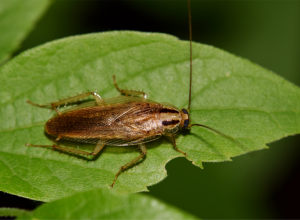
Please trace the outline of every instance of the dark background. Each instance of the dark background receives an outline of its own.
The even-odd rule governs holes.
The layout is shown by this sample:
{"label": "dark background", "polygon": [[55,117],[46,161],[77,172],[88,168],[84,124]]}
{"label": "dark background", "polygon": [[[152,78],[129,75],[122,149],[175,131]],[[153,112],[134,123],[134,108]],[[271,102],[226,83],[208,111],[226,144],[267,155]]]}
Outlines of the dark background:
{"label": "dark background", "polygon": [[[168,176],[164,181],[156,185],[149,187],[150,193],[144,193],[158,198],[202,218],[300,218],[299,203],[300,189],[300,151],[299,146],[300,138],[298,134],[267,145],[271,148],[234,158],[232,162],[216,163],[204,163],[203,171],[184,158],[177,158],[167,164]],[[250,60],[280,75],[299,86],[300,78],[300,1],[192,1],[193,33],[193,41],[209,44]],[[73,35],[114,30],[135,30],[147,32],[160,32],[174,35],[184,40],[188,40],[188,28],[187,5],[186,0],[174,1],[146,1],[142,0],[134,1],[99,1],[56,0],[51,6],[15,54],[46,42]],[[19,207],[29,209],[33,209],[41,203],[0,192],[0,207]]]}

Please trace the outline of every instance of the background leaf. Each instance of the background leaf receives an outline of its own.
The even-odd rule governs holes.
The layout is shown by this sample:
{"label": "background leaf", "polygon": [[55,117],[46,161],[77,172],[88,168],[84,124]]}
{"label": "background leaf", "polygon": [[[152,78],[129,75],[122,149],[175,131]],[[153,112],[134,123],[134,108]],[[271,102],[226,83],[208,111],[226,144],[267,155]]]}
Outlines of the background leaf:
{"label": "background leaf", "polygon": [[[196,219],[195,217],[176,208],[168,205],[156,199],[144,195],[128,194],[109,190],[97,189],[99,190],[94,190],[75,194],[69,197],[48,203],[42,205],[32,212],[31,219]],[[19,215],[20,220],[24,218]]]}
{"label": "background leaf", "polygon": [[[139,154],[134,147],[106,147],[102,154],[94,161],[42,148],[25,147],[24,143],[43,144],[52,144],[43,133],[43,123],[53,115],[49,111],[26,104],[27,99],[41,104],[84,90],[97,90],[104,98],[119,95],[113,87],[111,75],[116,74],[120,87],[132,87],[137,86],[150,94],[150,99],[161,102],[167,101],[179,107],[186,107],[188,102],[188,71],[189,63],[188,42],[180,41],[171,36],[160,34],[150,34],[131,32],[111,32],[101,34],[93,34],[63,39],[25,52],[0,69],[2,91],[0,95],[1,105],[1,128],[0,139],[2,144],[0,156],[1,162],[1,190],[36,200],[49,201],[78,191],[101,187],[108,188],[121,165]],[[192,121],[210,126],[232,136],[244,146],[238,145],[214,133],[201,128],[193,128],[190,133],[186,132],[179,136],[178,147],[188,153],[188,159],[193,160],[196,165],[201,166],[202,161],[218,162],[228,160],[232,157],[248,152],[264,148],[266,143],[299,132],[299,89],[295,86],[272,73],[250,62],[209,46],[194,44],[194,63],[193,96],[191,115]],[[164,166],[171,158],[183,156],[173,149],[170,140],[164,138],[148,144],[148,157],[138,165],[121,174],[115,186],[129,192],[145,191],[147,186],[159,182],[167,175]]]}
{"label": "background leaf", "polygon": [[31,212],[26,210],[14,208],[0,208],[0,217],[14,217],[21,216],[22,214],[23,218],[26,216],[28,217],[25,219],[30,218],[31,214]]}
{"label": "background leaf", "polygon": [[50,1],[46,0],[28,0],[24,1],[16,0],[0,0],[0,28],[1,32],[0,37],[0,64],[7,59],[12,52],[17,49],[21,42],[32,28],[37,19],[43,14],[49,5]]}

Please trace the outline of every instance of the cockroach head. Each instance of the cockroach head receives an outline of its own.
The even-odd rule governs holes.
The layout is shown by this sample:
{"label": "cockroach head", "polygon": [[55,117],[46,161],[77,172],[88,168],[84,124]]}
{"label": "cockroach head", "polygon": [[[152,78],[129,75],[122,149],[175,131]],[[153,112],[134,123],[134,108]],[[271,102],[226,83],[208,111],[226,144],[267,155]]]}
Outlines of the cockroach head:
{"label": "cockroach head", "polygon": [[180,111],[182,118],[180,125],[181,128],[189,129],[190,128],[189,125],[190,124],[189,115],[188,111],[185,109],[183,109]]}

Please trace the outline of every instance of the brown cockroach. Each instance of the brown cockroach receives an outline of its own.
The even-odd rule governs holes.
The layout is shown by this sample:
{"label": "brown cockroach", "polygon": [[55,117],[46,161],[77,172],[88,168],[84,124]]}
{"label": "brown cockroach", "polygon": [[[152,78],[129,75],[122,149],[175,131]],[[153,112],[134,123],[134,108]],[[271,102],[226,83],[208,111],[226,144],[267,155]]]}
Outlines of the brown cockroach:
{"label": "brown cockroach", "polygon": [[[44,127],[46,132],[50,135],[56,138],[55,143],[61,139],[96,144],[95,148],[91,153],[78,149],[73,149],[60,146],[55,144],[51,145],[40,145],[26,144],[26,146],[45,147],[49,147],[57,150],[86,155],[96,155],[103,149],[105,145],[120,146],[126,146],[137,145],[141,151],[141,155],[133,159],[128,163],[122,166],[116,176],[111,186],[112,188],[121,172],[131,166],[145,156],[147,152],[145,143],[153,141],[164,135],[171,137],[174,149],[186,156],[186,153],[180,150],[176,147],[175,134],[178,130],[185,129],[189,129],[194,126],[200,126],[211,130],[223,136],[228,137],[228,136],[214,129],[201,124],[190,124],[189,112],[191,101],[192,69],[192,41],[190,1],[188,0],[189,20],[190,56],[190,76],[189,105],[187,109],[179,109],[170,104],[160,103],[147,99],[147,94],[140,91],[120,89],[116,82],[115,76],[113,76],[114,84],[117,90],[124,96],[120,96],[111,98],[103,98],[96,92],[89,92],[45,105],[40,105],[27,101],[30,104],[40,107],[52,107],[58,114],[47,121]],[[64,111],[60,112],[55,106],[65,105],[68,103],[77,101],[93,94],[95,101],[84,103]]]}

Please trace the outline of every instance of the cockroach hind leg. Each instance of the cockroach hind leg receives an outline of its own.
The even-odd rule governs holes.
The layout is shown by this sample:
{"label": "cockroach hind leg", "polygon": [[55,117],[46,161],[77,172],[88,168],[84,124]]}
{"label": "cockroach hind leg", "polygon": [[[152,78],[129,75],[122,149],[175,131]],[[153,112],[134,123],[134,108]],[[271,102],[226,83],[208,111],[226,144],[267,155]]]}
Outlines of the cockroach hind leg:
{"label": "cockroach hind leg", "polygon": [[94,149],[91,153],[88,154],[94,156],[95,156],[103,149],[107,142],[108,141],[105,141],[99,140]]}
{"label": "cockroach hind leg", "polygon": [[[59,135],[55,140],[55,142],[58,142],[62,137],[62,135]],[[52,139],[53,145],[54,143]]]}
{"label": "cockroach hind leg", "polygon": [[140,144],[138,145],[141,150],[141,155],[140,155],[120,168],[120,169],[116,175],[114,180],[110,187],[113,188],[114,185],[118,177],[121,173],[123,171],[128,168],[132,165],[134,164],[146,155],[147,151],[146,146],[145,144]]}
{"label": "cockroach hind leg", "polygon": [[90,155],[90,153],[82,150],[69,148],[57,145],[53,145],[52,147],[54,150],[58,150],[64,152],[79,154],[86,155]]}
{"label": "cockroach hind leg", "polygon": [[53,148],[53,145],[37,145],[26,143],[25,146],[38,147],[42,147]]}
{"label": "cockroach hind leg", "polygon": [[[57,145],[52,141],[53,143],[53,145],[37,145],[26,143],[25,146],[40,147],[44,147],[51,148],[55,150],[58,150],[62,152],[66,152],[70,153],[86,155],[86,156],[93,155],[93,156],[99,153],[101,149],[105,146],[105,143],[99,146],[98,148],[98,143],[95,148],[95,149],[92,153],[88,152],[78,149],[74,149]],[[94,151],[94,155],[93,153]]]}
{"label": "cockroach hind leg", "polygon": [[132,96],[130,97],[137,96],[141,96],[145,99],[147,99],[148,96],[147,93],[141,91],[129,89],[120,89],[117,84],[115,75],[113,75],[113,79],[115,88],[123,95],[128,96]]}

